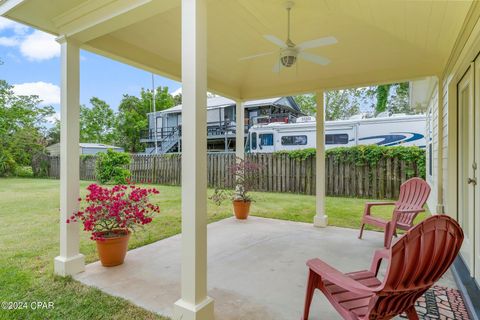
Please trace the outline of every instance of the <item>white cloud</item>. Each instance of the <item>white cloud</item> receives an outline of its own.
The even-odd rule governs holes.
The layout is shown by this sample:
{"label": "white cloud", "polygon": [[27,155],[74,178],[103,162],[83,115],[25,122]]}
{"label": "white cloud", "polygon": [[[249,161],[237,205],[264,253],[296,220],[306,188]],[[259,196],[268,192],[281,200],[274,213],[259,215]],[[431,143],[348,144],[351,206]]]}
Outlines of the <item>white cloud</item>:
{"label": "white cloud", "polygon": [[52,124],[56,123],[57,119],[59,122],[60,118],[60,112],[56,112],[50,116],[46,117],[47,122],[52,123]]}
{"label": "white cloud", "polygon": [[169,94],[171,94],[173,96],[180,94],[182,94],[182,87],[179,87],[179,88]]}
{"label": "white cloud", "polygon": [[16,22],[3,17],[0,17],[0,31],[5,30],[9,30],[9,29],[13,30],[15,34],[19,35],[23,35],[24,34],[28,31],[28,27],[19,23]]}
{"label": "white cloud", "polygon": [[55,41],[55,37],[51,35],[38,30],[29,33],[30,28],[16,22],[0,17],[0,31],[9,31],[13,32],[13,35],[5,36],[0,37],[0,46],[13,47],[18,47],[22,55],[30,61],[39,61],[46,60],[60,56],[60,45]]}
{"label": "white cloud", "polygon": [[60,87],[51,83],[48,83],[40,81],[38,82],[34,82],[18,84],[13,84],[13,90],[15,94],[20,95],[37,95],[42,101],[42,105],[56,104],[60,104]]}
{"label": "white cloud", "polygon": [[41,31],[35,30],[33,33],[26,36],[20,45],[20,51],[24,57],[26,57],[28,60],[35,61],[47,60],[56,57],[60,56],[60,45],[55,41],[55,37],[49,34],[45,33]]}
{"label": "white cloud", "polygon": [[0,46],[13,47],[18,46],[20,42],[19,41],[16,37],[0,37]]}
{"label": "white cloud", "polygon": [[[175,96],[179,94],[182,94],[182,87],[179,87],[179,88],[169,93],[173,96]],[[207,91],[207,98],[217,97],[219,96],[215,94]]]}

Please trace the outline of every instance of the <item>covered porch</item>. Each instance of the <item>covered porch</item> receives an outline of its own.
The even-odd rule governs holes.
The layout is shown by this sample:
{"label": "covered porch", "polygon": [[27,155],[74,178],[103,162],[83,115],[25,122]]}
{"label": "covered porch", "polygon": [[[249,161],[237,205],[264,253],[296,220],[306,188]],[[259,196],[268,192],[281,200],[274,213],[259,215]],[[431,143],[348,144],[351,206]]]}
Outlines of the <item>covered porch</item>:
{"label": "covered porch", "polygon": [[[174,319],[213,319],[214,310],[212,297],[218,300],[216,311],[220,320],[233,310],[232,319],[246,319],[239,313],[254,310],[254,316],[267,312],[261,319],[278,319],[280,309],[288,320],[298,316],[305,284],[305,259],[319,256],[340,267],[367,267],[373,249],[381,247],[381,234],[360,242],[353,232],[332,228],[318,230],[309,225],[290,226],[284,222],[268,222],[282,231],[273,231],[262,239],[264,219],[252,219],[245,224],[227,220],[207,227],[206,210],[206,104],[207,90],[235,100],[239,107],[248,100],[313,92],[317,94],[316,214],[313,225],[327,227],[324,182],[324,90],[389,83],[434,76],[442,81],[445,69],[474,7],[473,1],[298,1],[294,6],[292,39],[299,43],[323,37],[335,37],[337,44],[314,49],[309,53],[323,56],[322,65],[303,61],[294,67],[277,70],[280,49],[266,40],[271,34],[284,40],[286,31],[286,12],[284,1],[152,0],[51,1],[47,7],[43,0],[9,0],[0,2],[0,15],[57,35],[62,48],[61,135],[60,255],[55,258],[55,272],[62,276],[79,274],[85,270],[84,256],[79,252],[79,225],[66,223],[67,217],[76,210],[79,191],[79,126],[80,48],[183,82],[183,129],[182,186],[182,235],[131,252],[126,266],[104,270],[93,264],[78,279],[96,285],[109,292],[121,295],[123,285],[131,299],[148,308],[174,315]],[[130,267],[141,270],[146,266],[146,256],[155,264],[134,278],[135,273],[121,274]],[[237,142],[243,141],[244,123],[237,122]],[[241,60],[245,57],[270,52],[274,53],[251,60]],[[237,143],[237,157],[244,157],[242,143]],[[237,118],[242,120],[244,107],[237,109]],[[226,267],[241,262],[246,268]],[[243,243],[251,243],[250,250],[242,250]],[[333,309],[322,303],[322,313]],[[272,247],[256,245],[251,239]],[[292,282],[283,282],[290,273]],[[163,249],[170,258],[164,261]],[[442,92],[437,92],[439,99],[443,99]],[[260,300],[263,308],[256,310]],[[140,298],[145,293],[151,298]],[[209,230],[211,243],[207,244]]]}
{"label": "covered porch", "polygon": [[[208,295],[215,300],[215,319],[230,320],[284,320],[299,319],[302,314],[307,276],[305,261],[318,256],[344,272],[368,269],[375,250],[383,245],[383,233],[367,231],[363,240],[358,241],[358,230],[336,227],[314,228],[311,224],[255,217],[251,217],[244,221],[229,218],[208,225]],[[97,262],[87,265],[85,272],[79,274],[74,278],[85,284],[96,287],[112,295],[122,297],[148,310],[167,316],[172,317],[175,298],[180,295],[180,276],[178,272],[181,266],[181,236],[177,235],[140,248],[129,251],[125,264],[115,268],[104,268]],[[310,320],[331,319],[342,319],[323,295],[319,293],[315,295]],[[451,288],[457,288],[449,271],[438,284]]]}

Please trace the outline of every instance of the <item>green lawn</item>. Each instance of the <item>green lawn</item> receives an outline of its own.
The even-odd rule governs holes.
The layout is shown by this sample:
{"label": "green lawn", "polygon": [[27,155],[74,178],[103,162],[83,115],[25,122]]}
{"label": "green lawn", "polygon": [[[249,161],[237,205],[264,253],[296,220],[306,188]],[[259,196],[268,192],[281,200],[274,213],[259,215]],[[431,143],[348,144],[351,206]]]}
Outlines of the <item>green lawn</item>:
{"label": "green lawn", "polygon": [[[23,179],[0,179],[0,301],[54,301],[54,310],[28,310],[6,311],[0,309],[0,319],[163,319],[163,318],[139,308],[124,300],[107,295],[98,290],[85,286],[72,279],[53,276],[53,257],[58,256],[59,220],[59,180]],[[133,235],[130,242],[130,248],[138,247],[171,236],[180,232],[180,187],[157,186],[161,193],[152,199],[160,205],[161,213],[146,229]],[[307,222],[312,222],[315,210],[315,200],[313,196],[271,193],[255,193],[251,213],[257,216]],[[336,198],[327,198],[326,208],[330,225],[358,228],[363,209],[364,199]],[[227,202],[219,208],[209,201],[208,206],[209,221],[213,222],[231,216],[231,206]],[[96,261],[95,246],[88,238],[88,234],[82,232],[81,251],[86,257],[87,262]],[[388,207],[381,207],[374,213],[389,218],[392,209]],[[90,182],[81,182],[82,195],[85,188]]]}

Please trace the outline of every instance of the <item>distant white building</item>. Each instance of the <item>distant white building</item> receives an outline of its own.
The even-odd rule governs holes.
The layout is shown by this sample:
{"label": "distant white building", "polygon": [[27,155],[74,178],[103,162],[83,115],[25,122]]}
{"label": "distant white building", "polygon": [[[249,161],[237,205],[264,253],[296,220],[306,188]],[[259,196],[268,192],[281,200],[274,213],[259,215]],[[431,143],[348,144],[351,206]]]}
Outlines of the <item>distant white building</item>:
{"label": "distant white building", "polygon": [[[104,144],[94,143],[79,143],[80,153],[80,155],[94,155],[101,152],[105,153],[109,149],[120,152],[124,152],[124,148]],[[59,156],[60,154],[60,143],[56,143],[47,147],[46,150],[51,156]]]}

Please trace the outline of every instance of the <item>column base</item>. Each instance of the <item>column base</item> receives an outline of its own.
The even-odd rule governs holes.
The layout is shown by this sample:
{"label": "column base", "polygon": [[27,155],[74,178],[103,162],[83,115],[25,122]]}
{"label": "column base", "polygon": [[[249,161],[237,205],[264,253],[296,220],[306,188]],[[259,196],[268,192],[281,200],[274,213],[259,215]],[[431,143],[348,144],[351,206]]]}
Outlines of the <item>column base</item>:
{"label": "column base", "polygon": [[324,215],[315,215],[313,225],[316,227],[327,227],[328,225],[328,216]]}
{"label": "column base", "polygon": [[81,272],[85,271],[85,258],[83,254],[79,254],[68,258],[60,256],[55,257],[54,262],[54,273],[61,276],[72,276]]}
{"label": "column base", "polygon": [[198,304],[194,305],[185,301],[181,299],[175,302],[174,309],[174,320],[214,320],[214,300],[207,296],[205,300]]}

